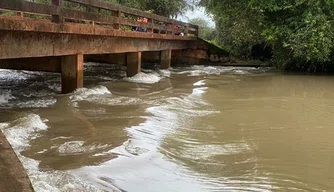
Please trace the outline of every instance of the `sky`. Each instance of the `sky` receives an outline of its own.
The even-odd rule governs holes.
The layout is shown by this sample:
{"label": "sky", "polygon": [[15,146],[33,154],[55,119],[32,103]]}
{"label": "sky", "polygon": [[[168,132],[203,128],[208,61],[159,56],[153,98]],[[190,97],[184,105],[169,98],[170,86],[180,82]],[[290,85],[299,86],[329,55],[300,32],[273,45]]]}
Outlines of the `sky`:
{"label": "sky", "polygon": [[214,22],[210,16],[211,15],[206,14],[205,12],[205,8],[198,8],[198,7],[193,11],[190,10],[186,12],[185,16],[182,16],[180,19],[185,22],[188,22],[189,19],[197,18],[199,17],[204,19],[208,21],[209,25],[213,27],[215,26]]}

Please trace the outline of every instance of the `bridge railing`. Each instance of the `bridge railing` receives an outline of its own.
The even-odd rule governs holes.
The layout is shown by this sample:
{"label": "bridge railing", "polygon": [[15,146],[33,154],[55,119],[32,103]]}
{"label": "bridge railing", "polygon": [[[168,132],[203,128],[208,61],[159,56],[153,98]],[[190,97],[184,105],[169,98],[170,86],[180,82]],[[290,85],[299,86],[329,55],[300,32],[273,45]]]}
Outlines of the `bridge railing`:
{"label": "bridge railing", "polygon": [[26,14],[35,15],[41,15],[49,18],[52,22],[61,24],[66,22],[83,23],[93,25],[99,25],[113,28],[114,30],[135,31],[140,31],[148,33],[156,33],[174,36],[176,35],[181,36],[191,36],[198,37],[198,26],[150,13],[104,1],[105,0],[47,0],[50,2],[44,3],[39,3],[23,0],[0,0],[0,9],[15,11],[22,17]]}

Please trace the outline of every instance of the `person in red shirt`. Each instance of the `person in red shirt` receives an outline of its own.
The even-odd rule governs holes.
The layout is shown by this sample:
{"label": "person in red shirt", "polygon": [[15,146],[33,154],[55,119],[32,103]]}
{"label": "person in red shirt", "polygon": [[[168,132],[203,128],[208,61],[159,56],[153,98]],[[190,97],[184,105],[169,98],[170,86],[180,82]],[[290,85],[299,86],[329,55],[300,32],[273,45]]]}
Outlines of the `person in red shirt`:
{"label": "person in red shirt", "polygon": [[175,25],[174,27],[175,33],[175,35],[180,35],[180,32],[176,30],[179,30],[181,27],[179,25]]}

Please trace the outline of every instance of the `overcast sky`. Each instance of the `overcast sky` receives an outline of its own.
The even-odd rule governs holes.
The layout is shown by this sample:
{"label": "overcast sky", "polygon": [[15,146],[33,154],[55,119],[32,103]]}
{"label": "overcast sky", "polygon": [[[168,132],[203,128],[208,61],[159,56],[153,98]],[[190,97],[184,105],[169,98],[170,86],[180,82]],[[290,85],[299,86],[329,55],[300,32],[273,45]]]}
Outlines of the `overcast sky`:
{"label": "overcast sky", "polygon": [[186,12],[185,16],[181,17],[181,20],[185,22],[186,22],[190,19],[197,18],[199,17],[204,19],[207,20],[210,26],[214,26],[214,23],[211,17],[205,13],[205,9],[203,8],[196,8],[196,10],[192,11],[190,11]]}

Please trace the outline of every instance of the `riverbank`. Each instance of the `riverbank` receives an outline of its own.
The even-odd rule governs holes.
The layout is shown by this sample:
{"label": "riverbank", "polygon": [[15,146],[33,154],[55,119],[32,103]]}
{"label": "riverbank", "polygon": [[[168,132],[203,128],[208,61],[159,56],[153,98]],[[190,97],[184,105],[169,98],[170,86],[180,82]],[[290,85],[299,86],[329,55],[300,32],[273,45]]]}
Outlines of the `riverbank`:
{"label": "riverbank", "polygon": [[21,163],[17,157],[11,146],[8,142],[6,138],[0,130],[0,191],[13,192],[31,192],[33,191],[32,186],[28,177]]}

